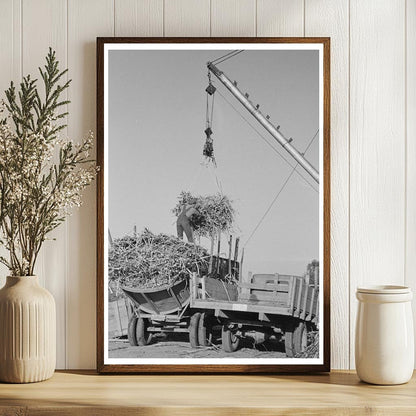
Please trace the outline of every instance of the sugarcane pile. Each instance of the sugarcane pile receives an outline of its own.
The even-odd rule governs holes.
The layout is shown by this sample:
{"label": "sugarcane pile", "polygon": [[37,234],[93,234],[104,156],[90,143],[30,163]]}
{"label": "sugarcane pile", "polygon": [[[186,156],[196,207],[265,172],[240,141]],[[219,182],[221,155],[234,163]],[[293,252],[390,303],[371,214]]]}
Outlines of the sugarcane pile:
{"label": "sugarcane pile", "polygon": [[296,354],[295,358],[319,358],[319,331],[312,331],[308,333],[308,335],[307,346],[304,352],[303,352]]}
{"label": "sugarcane pile", "polygon": [[184,205],[190,205],[197,211],[190,218],[190,222],[196,235],[203,237],[211,237],[218,234],[220,232],[228,232],[232,231],[235,213],[232,203],[228,197],[219,193],[213,195],[201,196],[196,196],[184,191],[179,195],[177,204],[172,210],[174,214],[178,216]]}
{"label": "sugarcane pile", "polygon": [[124,286],[139,288],[155,288],[189,278],[192,272],[203,273],[208,269],[209,255],[205,249],[197,245],[191,244],[169,235],[161,234],[154,234],[146,228],[142,233],[115,239],[109,251],[109,278]]}

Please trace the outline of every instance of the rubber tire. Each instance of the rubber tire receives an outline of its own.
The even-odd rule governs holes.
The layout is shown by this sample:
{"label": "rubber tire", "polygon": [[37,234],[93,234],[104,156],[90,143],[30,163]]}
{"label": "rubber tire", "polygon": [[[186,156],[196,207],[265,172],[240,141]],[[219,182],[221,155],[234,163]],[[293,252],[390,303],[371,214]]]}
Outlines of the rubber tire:
{"label": "rubber tire", "polygon": [[198,342],[200,346],[208,346],[212,345],[213,332],[212,331],[212,325],[210,321],[210,315],[205,314],[207,313],[202,313],[200,317],[198,329]]}
{"label": "rubber tire", "polygon": [[230,353],[234,352],[238,349],[240,342],[240,338],[234,335],[232,331],[225,325],[223,325],[222,328],[222,347],[225,352]]}
{"label": "rubber tire", "polygon": [[285,333],[285,352],[287,357],[289,358],[293,358],[295,354],[294,352],[293,341],[293,331],[291,330],[287,330]]}
{"label": "rubber tire", "polygon": [[151,342],[152,338],[152,333],[147,332],[147,328],[149,324],[149,320],[142,318],[138,318],[137,323],[136,329],[136,333],[137,345],[141,346],[145,346],[149,344]]}
{"label": "rubber tire", "polygon": [[128,339],[131,346],[136,346],[138,345],[137,341],[136,332],[136,328],[138,319],[136,315],[134,314],[132,314],[129,320],[128,325]]}
{"label": "rubber tire", "polygon": [[199,328],[199,324],[201,316],[201,313],[198,312],[193,314],[190,320],[189,329],[189,341],[192,348],[197,348],[199,345],[198,336]]}
{"label": "rubber tire", "polygon": [[293,335],[293,344],[294,354],[296,355],[302,353],[306,350],[307,344],[307,338],[308,330],[307,326],[304,322],[300,322],[296,328],[295,329]]}

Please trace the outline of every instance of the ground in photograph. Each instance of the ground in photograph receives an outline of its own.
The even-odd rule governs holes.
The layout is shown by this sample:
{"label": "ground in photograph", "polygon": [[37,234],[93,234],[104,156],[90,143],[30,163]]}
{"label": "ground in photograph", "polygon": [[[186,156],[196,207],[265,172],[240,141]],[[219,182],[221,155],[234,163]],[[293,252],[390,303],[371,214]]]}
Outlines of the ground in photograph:
{"label": "ground in photograph", "polygon": [[113,339],[109,341],[109,358],[204,358],[266,358],[270,359],[277,358],[287,358],[283,348],[280,344],[273,343],[263,344],[256,346],[248,343],[234,353],[227,353],[222,350],[221,345],[215,345],[207,347],[202,347],[192,348],[189,343],[186,337],[176,337],[173,339],[165,340],[161,340],[146,346],[131,346],[126,338]]}

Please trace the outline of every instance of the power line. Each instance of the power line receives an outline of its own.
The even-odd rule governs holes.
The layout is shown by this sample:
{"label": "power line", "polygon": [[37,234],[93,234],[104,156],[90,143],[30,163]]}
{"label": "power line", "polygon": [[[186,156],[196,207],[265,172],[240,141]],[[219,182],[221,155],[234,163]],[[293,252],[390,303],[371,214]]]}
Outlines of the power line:
{"label": "power line", "polygon": [[243,52],[245,51],[243,50],[235,50],[233,51],[228,53],[210,62],[217,65],[225,61],[234,57]]}
{"label": "power line", "polygon": [[[278,198],[285,188],[290,179],[295,172],[297,167],[298,167],[299,163],[297,163],[292,169],[290,173],[275,196],[263,215],[249,236],[244,245],[245,248],[249,242],[259,228],[270,211],[274,205]],[[304,153],[306,153],[317,136],[319,131],[319,128],[318,130],[314,135],[307,146]]]}
{"label": "power line", "polygon": [[217,58],[211,61],[211,63],[215,63],[217,61],[222,59],[223,58],[233,54],[236,53],[237,50],[232,50],[234,51],[229,52],[224,55]]}
{"label": "power line", "polygon": [[[281,158],[285,161],[285,163],[293,169],[296,169],[298,165],[293,166],[271,143],[267,140],[265,136],[263,136],[245,116],[239,112],[237,108],[217,89],[217,92],[231,107],[257,134],[275,153]],[[313,189],[316,193],[320,193],[297,169],[296,172],[303,181]],[[320,131],[318,130],[314,137]]]}

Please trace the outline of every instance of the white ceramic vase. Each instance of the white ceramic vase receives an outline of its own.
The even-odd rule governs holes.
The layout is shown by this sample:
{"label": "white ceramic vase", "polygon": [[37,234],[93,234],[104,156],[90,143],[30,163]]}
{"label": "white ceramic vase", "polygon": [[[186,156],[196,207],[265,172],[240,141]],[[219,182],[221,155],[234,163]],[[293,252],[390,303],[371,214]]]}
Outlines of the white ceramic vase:
{"label": "white ceramic vase", "polygon": [[0,381],[14,383],[25,383],[42,381],[51,377],[54,373],[56,361],[56,315],[54,298],[47,290],[39,286],[37,276],[13,277],[9,276],[4,287],[0,291]]}
{"label": "white ceramic vase", "polygon": [[358,288],[356,295],[359,302],[356,328],[355,351],[355,359],[357,374],[361,380],[368,383],[384,385],[402,384],[408,382],[412,376],[414,365],[414,340],[413,321],[411,305],[412,295],[410,288],[401,286],[375,286],[367,288]]}

